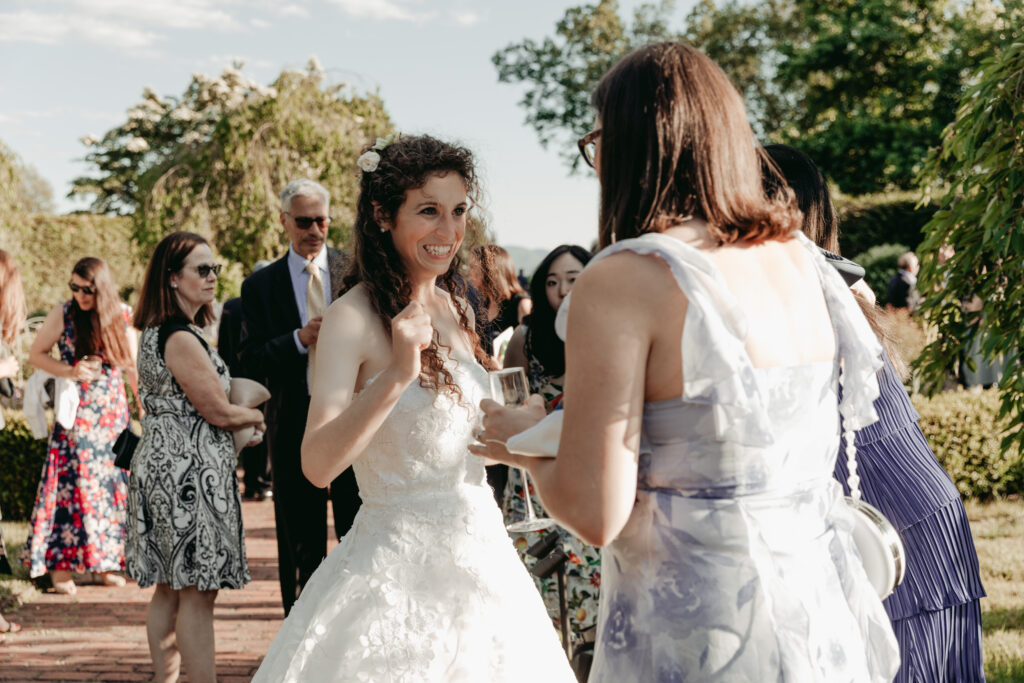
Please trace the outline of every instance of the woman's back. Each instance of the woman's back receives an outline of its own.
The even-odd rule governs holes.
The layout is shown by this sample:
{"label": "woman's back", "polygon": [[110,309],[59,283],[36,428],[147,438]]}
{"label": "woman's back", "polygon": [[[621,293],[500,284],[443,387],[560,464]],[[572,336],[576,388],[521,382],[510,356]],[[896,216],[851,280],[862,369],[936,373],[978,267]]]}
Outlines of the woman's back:
{"label": "woman's back", "polygon": [[[656,255],[671,271],[678,299],[686,301],[685,315],[663,310],[647,363],[647,388],[635,507],[624,529],[605,550],[599,645],[591,680],[802,680],[886,680],[899,662],[885,614],[851,547],[850,519],[831,474],[838,444],[837,349],[852,377],[847,403],[851,411],[871,397],[872,347],[858,338],[870,333],[855,325],[849,292],[818,262],[804,237],[757,247],[720,249],[708,255],[667,234],[651,234],[614,244],[595,260],[626,250],[645,256]],[[632,268],[642,293],[647,277]],[[867,651],[869,659],[842,654]]]}

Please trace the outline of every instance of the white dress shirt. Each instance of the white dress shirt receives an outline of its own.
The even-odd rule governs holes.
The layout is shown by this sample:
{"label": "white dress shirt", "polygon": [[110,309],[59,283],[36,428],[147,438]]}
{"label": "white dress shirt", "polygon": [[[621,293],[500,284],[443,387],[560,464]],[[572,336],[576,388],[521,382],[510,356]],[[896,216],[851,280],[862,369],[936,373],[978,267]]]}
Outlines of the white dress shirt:
{"label": "white dress shirt", "polygon": [[[306,292],[310,276],[305,270],[308,260],[301,256],[290,246],[289,248],[287,265],[289,269],[293,291],[298,308],[301,326],[305,326],[308,322],[306,306]],[[325,300],[329,306],[331,300],[331,285],[326,244],[311,261],[321,270],[321,279],[324,290]],[[298,337],[298,329],[293,332],[293,337],[297,348],[301,354],[308,354],[308,347],[302,344]]]}

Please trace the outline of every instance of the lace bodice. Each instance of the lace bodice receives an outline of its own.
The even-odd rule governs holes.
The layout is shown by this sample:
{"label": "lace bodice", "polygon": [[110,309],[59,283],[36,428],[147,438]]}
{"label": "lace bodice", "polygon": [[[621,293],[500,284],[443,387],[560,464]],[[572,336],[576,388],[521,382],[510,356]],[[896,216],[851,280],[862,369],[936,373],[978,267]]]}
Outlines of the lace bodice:
{"label": "lace bodice", "polygon": [[436,394],[414,382],[409,385],[364,452],[353,465],[363,504],[413,506],[450,505],[453,498],[452,493],[467,485],[484,486],[485,478],[483,459],[470,455],[466,447],[473,441],[474,428],[479,422],[479,402],[488,395],[486,371],[474,361],[457,358],[448,361],[448,367],[463,393],[462,399],[448,394]]}

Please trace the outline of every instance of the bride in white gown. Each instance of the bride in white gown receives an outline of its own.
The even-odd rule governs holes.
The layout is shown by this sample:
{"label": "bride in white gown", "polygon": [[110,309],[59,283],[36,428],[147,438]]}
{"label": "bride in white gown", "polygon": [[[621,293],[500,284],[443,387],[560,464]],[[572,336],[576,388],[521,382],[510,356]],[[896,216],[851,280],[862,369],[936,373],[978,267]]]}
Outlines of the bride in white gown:
{"label": "bride in white gown", "polygon": [[351,464],[358,480],[362,505],[352,527],[311,578],[271,646],[253,681],[317,683],[323,681],[575,681],[540,597],[511,544],[484,475],[483,461],[467,453],[479,420],[476,407],[487,391],[486,360],[474,331],[472,311],[461,296],[456,254],[465,234],[468,205],[477,184],[470,151],[423,136],[376,145],[359,159],[363,172],[355,228],[355,268],[346,281],[348,291],[326,312],[316,348],[315,375],[302,454],[303,473],[316,485],[324,486]]}

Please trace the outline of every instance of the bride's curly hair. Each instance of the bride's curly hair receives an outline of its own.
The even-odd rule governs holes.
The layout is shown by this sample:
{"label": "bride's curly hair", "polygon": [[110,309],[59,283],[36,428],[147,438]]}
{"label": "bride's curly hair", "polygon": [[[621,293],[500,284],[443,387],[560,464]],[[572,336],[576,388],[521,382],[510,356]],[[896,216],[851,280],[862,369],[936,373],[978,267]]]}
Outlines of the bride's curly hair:
{"label": "bride's curly hair", "polygon": [[[354,228],[354,263],[344,279],[343,290],[347,291],[361,282],[389,338],[391,334],[391,320],[410,303],[412,290],[400,257],[394,246],[391,232],[382,230],[375,216],[375,202],[386,219],[394,220],[409,190],[423,187],[431,176],[458,173],[465,183],[470,206],[474,204],[478,194],[477,178],[472,154],[468,149],[450,144],[429,136],[402,136],[383,149],[375,150],[381,158],[376,169],[362,174]],[[467,314],[466,282],[459,274],[463,258],[457,253],[449,268],[438,280],[437,285],[451,294],[457,312],[460,326],[471,342],[476,360],[487,369],[494,369],[494,363],[481,347],[480,340]],[[451,349],[441,344],[436,328],[431,344],[421,352],[422,371],[418,382],[425,388],[454,395],[461,401],[462,394],[451,373],[444,365],[444,358]],[[467,231],[477,230],[477,222],[467,217]],[[372,151],[368,145],[362,152]]]}

